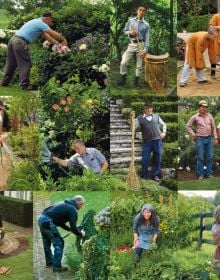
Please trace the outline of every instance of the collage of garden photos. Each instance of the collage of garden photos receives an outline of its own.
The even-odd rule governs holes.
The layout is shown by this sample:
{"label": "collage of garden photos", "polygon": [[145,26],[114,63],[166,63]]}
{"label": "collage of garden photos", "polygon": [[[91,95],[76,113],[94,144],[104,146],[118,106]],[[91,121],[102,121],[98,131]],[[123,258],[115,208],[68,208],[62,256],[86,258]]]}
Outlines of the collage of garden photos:
{"label": "collage of garden photos", "polygon": [[141,280],[214,280],[220,279],[220,0],[207,1],[171,0],[54,0],[0,0],[0,278],[8,280]]}

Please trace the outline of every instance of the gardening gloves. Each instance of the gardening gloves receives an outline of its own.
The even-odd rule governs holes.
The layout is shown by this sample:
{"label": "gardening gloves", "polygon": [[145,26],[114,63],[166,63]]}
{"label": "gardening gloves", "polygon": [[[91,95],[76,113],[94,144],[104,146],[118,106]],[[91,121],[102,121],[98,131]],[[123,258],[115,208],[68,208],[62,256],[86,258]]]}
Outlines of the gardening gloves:
{"label": "gardening gloves", "polygon": [[82,229],[81,231],[82,237],[84,237],[86,233],[85,234],[85,230]]}

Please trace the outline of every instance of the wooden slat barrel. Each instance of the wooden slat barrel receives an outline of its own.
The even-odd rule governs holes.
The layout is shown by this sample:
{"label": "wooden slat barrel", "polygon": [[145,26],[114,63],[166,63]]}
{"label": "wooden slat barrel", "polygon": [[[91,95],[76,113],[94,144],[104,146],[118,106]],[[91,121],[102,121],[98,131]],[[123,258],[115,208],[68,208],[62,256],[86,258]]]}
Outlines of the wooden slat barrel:
{"label": "wooden slat barrel", "polygon": [[155,92],[159,92],[164,91],[167,85],[167,67],[169,54],[167,52],[166,54],[158,56],[148,54],[145,58],[145,80],[148,84]]}

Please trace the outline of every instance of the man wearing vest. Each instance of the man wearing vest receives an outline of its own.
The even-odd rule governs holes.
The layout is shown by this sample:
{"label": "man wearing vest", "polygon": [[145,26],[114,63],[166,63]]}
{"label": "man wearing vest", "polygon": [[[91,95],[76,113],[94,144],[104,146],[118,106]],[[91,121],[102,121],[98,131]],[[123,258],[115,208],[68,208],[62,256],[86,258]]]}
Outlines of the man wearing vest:
{"label": "man wearing vest", "polygon": [[[146,103],[144,109],[144,114],[139,116],[135,120],[135,129],[140,127],[142,134],[143,143],[142,158],[142,178],[147,179],[148,177],[148,168],[150,163],[151,153],[153,154],[153,163],[151,175],[152,179],[156,181],[159,181],[160,166],[161,162],[162,152],[162,141],[166,135],[166,125],[163,121],[158,115],[153,113],[153,105],[150,103]],[[131,117],[134,116],[134,112],[131,112]],[[160,126],[162,127],[162,131],[160,130]]]}
{"label": "man wearing vest", "polygon": [[19,77],[21,88],[24,90],[31,90],[34,88],[29,83],[29,78],[31,67],[31,61],[29,53],[28,46],[40,36],[47,40],[52,44],[56,44],[58,40],[62,45],[67,45],[66,39],[61,35],[49,27],[53,25],[54,19],[51,12],[44,12],[40,18],[30,20],[23,25],[15,34],[10,40],[8,44],[8,48],[7,55],[6,64],[3,78],[1,82],[1,86],[7,86],[12,78],[12,77],[17,67],[18,69]]}

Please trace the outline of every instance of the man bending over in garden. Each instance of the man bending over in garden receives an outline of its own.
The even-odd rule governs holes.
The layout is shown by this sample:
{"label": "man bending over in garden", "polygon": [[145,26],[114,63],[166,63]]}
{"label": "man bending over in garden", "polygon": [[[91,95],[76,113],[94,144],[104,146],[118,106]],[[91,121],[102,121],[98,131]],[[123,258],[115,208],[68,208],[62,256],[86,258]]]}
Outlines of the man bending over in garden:
{"label": "man bending over in garden", "polygon": [[55,22],[51,12],[44,12],[40,18],[30,20],[23,25],[15,34],[10,40],[8,44],[8,48],[7,55],[6,64],[3,78],[1,82],[1,86],[7,86],[12,78],[14,72],[18,67],[19,78],[22,89],[27,90],[31,90],[34,88],[29,84],[29,80],[31,65],[31,61],[28,49],[28,45],[32,43],[36,39],[40,36],[47,40],[52,44],[56,44],[58,40],[62,45],[67,45],[66,39],[61,35],[49,27]]}
{"label": "man bending over in garden", "polygon": [[123,86],[126,84],[127,66],[128,62],[136,55],[136,74],[134,84],[136,88],[140,88],[139,80],[143,65],[143,59],[147,54],[148,49],[149,45],[149,32],[150,28],[149,23],[144,20],[144,16],[147,9],[143,6],[139,6],[136,17],[129,19],[124,29],[124,33],[129,37],[130,42],[127,49],[123,54],[121,63],[120,68],[120,77],[118,82],[118,86]]}
{"label": "man bending over in garden", "polygon": [[100,174],[104,172],[108,167],[108,163],[105,158],[103,154],[101,152],[94,148],[87,148],[83,142],[78,139],[74,141],[72,145],[72,149],[75,150],[76,154],[75,154],[67,160],[63,160],[57,157],[53,157],[53,161],[64,167],[72,168],[75,165],[79,165],[84,168],[92,171],[97,174]]}
{"label": "man bending over in garden", "polygon": [[[46,262],[46,267],[53,267],[53,272],[61,272],[69,270],[67,267],[63,267],[61,264],[63,254],[64,244],[64,240],[61,236],[57,228],[60,227],[67,231],[74,233],[74,234],[82,237],[86,235],[84,230],[79,230],[76,225],[78,217],[78,209],[82,208],[85,203],[85,199],[80,195],[76,195],[73,199],[67,200],[64,201],[51,206],[43,210],[43,212],[39,219],[39,227],[41,232]],[[54,248],[54,252],[52,255],[51,247],[51,243]],[[69,226],[65,224],[69,221]]]}
{"label": "man bending over in garden", "polygon": [[214,47],[214,39],[217,37],[218,33],[216,28],[212,27],[210,27],[207,32],[202,32],[204,31],[194,33],[188,40],[186,46],[186,50],[184,67],[180,78],[180,87],[185,87],[190,76],[191,70],[192,68],[196,69],[196,73],[198,81],[198,83],[203,84],[208,82],[208,81],[204,75],[205,62],[203,53],[204,53],[207,48],[208,48],[209,57],[211,64],[215,64],[216,58]]}
{"label": "man bending over in garden", "polygon": [[[199,112],[191,117],[188,122],[186,126],[187,131],[192,137],[195,142],[196,148],[196,160],[197,160],[196,164],[197,174],[199,179],[203,179],[205,177],[212,178],[212,164],[214,151],[213,144],[218,144],[218,140],[215,122],[211,114],[207,113],[208,103],[204,100],[199,101]],[[206,169],[204,168],[206,165]]]}
{"label": "man bending over in garden", "polygon": [[[143,143],[142,158],[142,178],[147,179],[148,177],[148,168],[150,163],[151,153],[153,153],[153,157],[154,161],[152,168],[152,173],[151,175],[153,180],[157,181],[161,180],[159,178],[160,168],[162,153],[162,141],[166,135],[166,125],[160,117],[160,116],[153,113],[153,105],[150,103],[146,103],[144,109],[144,114],[139,116],[135,120],[135,129],[140,127],[142,134]],[[132,119],[135,113],[131,111],[131,117]],[[163,131],[159,130],[161,125],[163,127]]]}
{"label": "man bending over in garden", "polygon": [[211,64],[211,78],[214,79],[215,79],[216,68],[216,64],[220,65],[220,13],[213,15],[210,21],[210,25],[211,27],[215,27],[218,31],[218,35],[215,39],[214,44],[216,59],[216,63]]}

